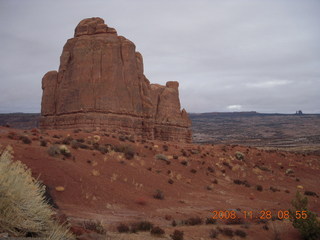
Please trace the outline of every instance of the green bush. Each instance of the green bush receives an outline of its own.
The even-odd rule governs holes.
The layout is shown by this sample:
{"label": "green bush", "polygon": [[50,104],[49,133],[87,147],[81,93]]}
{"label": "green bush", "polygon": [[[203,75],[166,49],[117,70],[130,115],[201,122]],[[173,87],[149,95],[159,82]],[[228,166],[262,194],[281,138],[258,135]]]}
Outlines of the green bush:
{"label": "green bush", "polygon": [[12,149],[10,146],[1,150],[1,145],[0,147],[0,214],[0,232],[6,232],[15,237],[25,237],[28,233],[35,237],[40,237],[52,240],[69,239],[73,239],[72,235],[70,234],[65,226],[58,225],[53,219],[54,212],[46,201],[44,196],[45,190],[45,186],[32,177],[31,172],[24,164],[19,161],[12,162]]}
{"label": "green bush", "polygon": [[[293,227],[298,229],[305,240],[316,240],[320,239],[320,222],[317,218],[316,214],[308,210],[307,206],[308,204],[308,198],[303,196],[298,190],[295,197],[292,201],[292,203],[293,209],[289,209],[290,217],[291,222],[292,220]],[[305,211],[303,215],[302,216],[302,211]]]}

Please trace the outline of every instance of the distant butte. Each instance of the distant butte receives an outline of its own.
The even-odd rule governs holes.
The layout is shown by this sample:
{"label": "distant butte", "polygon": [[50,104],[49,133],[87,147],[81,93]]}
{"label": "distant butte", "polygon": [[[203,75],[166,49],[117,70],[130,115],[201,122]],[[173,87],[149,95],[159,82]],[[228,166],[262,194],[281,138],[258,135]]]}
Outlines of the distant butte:
{"label": "distant butte", "polygon": [[180,109],[180,104],[178,88],[179,82],[167,82],[165,86],[150,83],[143,73],[143,59],[141,54],[135,51],[135,44],[122,36],[118,36],[115,29],[107,26],[103,19],[94,17],[82,20],[75,29],[74,38],[69,39],[65,45],[61,54],[59,71],[50,71],[44,75],[42,81],[43,97],[42,95],[40,128],[45,129],[104,129],[109,132],[115,132],[138,136],[148,139],[183,142],[191,142],[191,122],[186,111]]}

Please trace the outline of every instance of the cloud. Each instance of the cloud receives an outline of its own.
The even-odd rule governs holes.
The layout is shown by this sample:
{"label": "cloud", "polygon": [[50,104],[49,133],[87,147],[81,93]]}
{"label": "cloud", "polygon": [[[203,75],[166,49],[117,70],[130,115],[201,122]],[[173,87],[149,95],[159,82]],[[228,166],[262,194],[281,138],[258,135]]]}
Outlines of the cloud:
{"label": "cloud", "polygon": [[67,39],[73,37],[74,28],[80,20],[87,17],[98,16],[103,17],[108,25],[117,29],[119,35],[123,35],[135,43],[137,49],[144,56],[145,74],[150,81],[160,83],[175,80],[180,82],[181,105],[190,112],[226,111],[227,106],[241,105],[243,111],[255,110],[261,112],[294,112],[298,109],[308,112],[319,112],[320,95],[316,89],[320,89],[320,32],[318,24],[320,20],[320,2],[316,0],[251,1],[247,0],[201,0],[197,1],[185,0],[170,1],[142,0],[132,1],[128,0],[90,1],[81,0],[55,1],[32,0],[24,1],[12,0],[8,1],[0,0],[0,37],[1,41],[0,72],[1,89],[6,89],[0,96],[0,112],[28,111],[39,112],[41,100],[41,78],[47,71],[58,69],[60,53]]}
{"label": "cloud", "polygon": [[241,111],[242,110],[242,106],[240,105],[231,105],[227,106],[227,109],[231,111]]}
{"label": "cloud", "polygon": [[284,86],[290,84],[291,82],[292,81],[284,80],[268,80],[270,81],[255,82],[247,83],[246,86],[250,88],[272,88],[280,86]]}

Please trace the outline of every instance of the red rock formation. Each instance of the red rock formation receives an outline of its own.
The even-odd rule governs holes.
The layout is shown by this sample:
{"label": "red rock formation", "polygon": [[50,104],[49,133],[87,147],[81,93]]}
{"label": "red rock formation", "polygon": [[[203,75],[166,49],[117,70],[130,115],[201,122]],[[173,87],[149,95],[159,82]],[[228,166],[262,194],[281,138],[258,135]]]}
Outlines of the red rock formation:
{"label": "red rock formation", "polygon": [[125,132],[127,134],[133,134],[150,139],[170,140],[187,142],[191,141],[190,121],[185,110],[180,111],[180,105],[178,89],[178,82],[169,82],[164,86],[150,83],[143,73],[143,62],[142,55],[135,51],[135,45],[127,39],[117,35],[115,29],[108,27],[101,18],[89,18],[81,21],[75,29],[74,38],[69,39],[65,45],[60,60],[59,71],[51,71],[44,75],[42,82],[43,94],[42,98],[40,126],[45,129],[60,129],[79,128],[86,129],[99,127],[111,131]]}

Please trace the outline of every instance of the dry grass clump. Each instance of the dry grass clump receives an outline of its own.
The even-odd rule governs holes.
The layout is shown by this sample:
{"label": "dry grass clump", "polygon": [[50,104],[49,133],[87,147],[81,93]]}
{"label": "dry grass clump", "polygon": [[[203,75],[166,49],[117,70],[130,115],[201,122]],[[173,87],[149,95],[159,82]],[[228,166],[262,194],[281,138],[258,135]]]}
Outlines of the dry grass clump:
{"label": "dry grass clump", "polygon": [[124,153],[125,158],[128,160],[129,160],[133,159],[136,152],[135,152],[134,148],[130,145],[123,144],[125,145],[116,146],[114,150],[117,152],[121,152]]}
{"label": "dry grass clump", "polygon": [[101,222],[95,221],[84,221],[86,222],[82,222],[84,223],[82,224],[85,229],[95,232],[99,234],[105,235],[106,234],[106,230],[105,229],[102,225]]}
{"label": "dry grass clump", "polygon": [[53,144],[55,145],[51,145],[48,149],[48,151],[47,149],[49,155],[53,157],[59,156],[61,154],[66,157],[71,157],[71,153],[69,149],[68,149],[66,145],[59,145]]}
{"label": "dry grass clump", "polygon": [[171,162],[169,161],[167,156],[163,154],[156,154],[155,157],[155,159],[164,161],[165,162],[169,165]]}
{"label": "dry grass clump", "polygon": [[0,150],[0,217],[0,232],[6,232],[15,237],[21,237],[30,236],[54,240],[67,239],[73,239],[72,235],[71,235],[66,227],[57,224],[52,217],[54,212],[45,200],[44,194],[45,192],[45,186],[32,177],[31,172],[26,166],[19,161],[12,162],[11,147],[7,147],[7,148]]}

